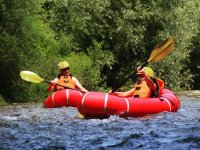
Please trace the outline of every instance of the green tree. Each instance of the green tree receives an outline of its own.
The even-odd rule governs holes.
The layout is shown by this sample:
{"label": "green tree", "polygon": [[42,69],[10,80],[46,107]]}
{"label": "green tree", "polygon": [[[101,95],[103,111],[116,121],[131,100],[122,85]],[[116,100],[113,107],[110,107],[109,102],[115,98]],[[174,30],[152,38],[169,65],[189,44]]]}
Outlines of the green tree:
{"label": "green tree", "polygon": [[[174,37],[175,43],[175,49],[168,57],[156,63],[150,63],[149,66],[153,68],[159,77],[165,81],[167,88],[180,89],[187,89],[191,88],[194,81],[199,81],[199,63],[198,59],[199,53],[199,39],[200,5],[199,0],[173,0],[169,1],[159,0],[117,0],[64,0],[37,0],[33,1],[27,0],[22,1],[12,0],[0,0],[0,44],[0,63],[1,67],[0,72],[0,78],[1,82],[0,89],[0,99],[4,98],[11,102],[34,100],[40,100],[46,97],[45,84],[33,84],[22,81],[19,76],[20,70],[30,70],[35,72],[47,80],[53,79],[57,74],[57,64],[62,58],[71,62],[74,75],[90,90],[101,91],[107,91],[107,88],[116,86],[128,75],[135,70],[137,66],[143,64],[149,57],[152,49],[160,42],[165,39],[170,35]],[[132,81],[130,81],[123,87],[128,89]],[[200,87],[194,85],[195,89]],[[99,86],[99,82],[104,83]]]}
{"label": "green tree", "polygon": [[194,81],[193,85],[193,89],[200,89],[200,83],[199,85],[200,81],[200,59],[199,61],[200,55],[200,32],[199,32],[196,37],[193,38],[193,41],[191,47],[192,51],[190,57],[190,61],[187,63],[189,63],[188,66],[190,68],[193,75],[193,79]]}
{"label": "green tree", "polygon": [[48,68],[52,68],[49,62],[50,62],[54,59],[48,55],[49,52],[53,56],[53,51],[56,47],[56,42],[53,37],[54,35],[50,28],[42,21],[42,15],[39,14],[40,10],[40,1],[31,1],[27,0],[23,1],[18,1],[12,0],[10,1],[2,0],[0,5],[1,17],[0,29],[2,34],[0,36],[1,47],[0,50],[1,57],[0,62],[1,67],[0,72],[1,85],[0,86],[1,95],[10,102],[25,101],[32,99],[38,100],[40,97],[44,96],[44,92],[40,90],[43,85],[36,86],[25,82],[21,80],[19,74],[21,70],[32,70],[38,72],[44,72]]}
{"label": "green tree", "polygon": [[[156,1],[152,0],[137,0],[133,1],[125,0],[120,0],[116,1],[112,0],[89,0],[85,1],[77,0],[67,0],[65,1],[55,0],[53,1],[47,1],[45,4],[49,15],[47,21],[48,20],[54,30],[58,33],[58,37],[67,37],[68,41],[70,41],[71,50],[78,52],[83,52],[87,54],[93,53],[93,55],[99,55],[95,48],[91,48],[93,44],[93,41],[101,45],[101,52],[106,55],[111,53],[111,55],[103,59],[100,67],[101,71],[101,76],[107,79],[107,86],[116,86],[119,82],[120,79],[124,78],[124,74],[131,72],[139,65],[146,61],[154,46],[171,35],[175,38],[175,50],[171,55],[158,63],[153,63],[149,65],[157,72],[157,75],[164,79],[166,83],[166,87],[177,89],[191,87],[192,75],[190,71],[187,67],[187,63],[191,51],[188,48],[192,41],[198,30],[199,12],[199,4],[198,0],[192,1],[175,0],[169,1],[160,0]],[[94,64],[99,61],[98,59],[94,60]],[[68,47],[67,44],[63,47]],[[102,65],[105,61],[106,63]]]}

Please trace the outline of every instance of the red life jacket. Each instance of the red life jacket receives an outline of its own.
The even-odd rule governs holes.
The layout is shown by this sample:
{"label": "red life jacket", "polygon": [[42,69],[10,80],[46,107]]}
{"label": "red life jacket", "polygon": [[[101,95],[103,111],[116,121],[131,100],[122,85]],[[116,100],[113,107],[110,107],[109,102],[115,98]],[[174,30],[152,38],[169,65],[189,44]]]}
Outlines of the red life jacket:
{"label": "red life jacket", "polygon": [[164,81],[160,79],[157,78],[156,80],[159,88],[158,91],[158,96],[159,96],[161,92],[164,88]]}

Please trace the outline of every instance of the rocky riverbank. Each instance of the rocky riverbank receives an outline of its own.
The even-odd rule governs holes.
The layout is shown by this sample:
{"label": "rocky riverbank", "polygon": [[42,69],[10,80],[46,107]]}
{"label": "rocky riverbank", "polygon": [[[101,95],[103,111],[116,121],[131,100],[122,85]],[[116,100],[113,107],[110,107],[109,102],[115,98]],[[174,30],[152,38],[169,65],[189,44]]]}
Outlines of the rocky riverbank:
{"label": "rocky riverbank", "polygon": [[200,90],[190,90],[186,91],[175,92],[176,94],[176,95],[180,96],[184,96],[193,97],[200,98]]}

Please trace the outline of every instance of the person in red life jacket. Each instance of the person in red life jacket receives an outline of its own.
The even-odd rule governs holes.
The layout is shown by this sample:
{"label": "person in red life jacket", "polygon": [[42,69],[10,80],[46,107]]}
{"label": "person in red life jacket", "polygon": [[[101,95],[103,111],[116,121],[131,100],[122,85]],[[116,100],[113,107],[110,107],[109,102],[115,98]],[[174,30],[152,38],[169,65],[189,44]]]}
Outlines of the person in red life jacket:
{"label": "person in red life jacket", "polygon": [[[60,71],[60,73],[53,81],[52,79],[50,86],[49,84],[48,92],[52,92],[55,88],[56,91],[65,89],[69,88],[70,89],[77,89],[81,91],[82,92],[86,93],[89,91],[83,87],[80,83],[77,78],[73,77],[69,72],[70,72],[70,68],[69,68],[70,66],[68,62],[66,61],[61,61],[60,63],[59,61],[58,67]],[[63,86],[60,86],[61,85]]]}
{"label": "person in red life jacket", "polygon": [[152,69],[148,67],[145,67],[141,69],[141,67],[140,65],[137,69],[138,74],[139,76],[139,80],[135,83],[133,88],[131,90],[124,92],[116,92],[112,93],[112,91],[109,91],[109,94],[121,97],[128,97],[143,98],[147,98],[158,97],[160,93],[164,87],[164,83],[161,79],[155,78],[154,73]]}

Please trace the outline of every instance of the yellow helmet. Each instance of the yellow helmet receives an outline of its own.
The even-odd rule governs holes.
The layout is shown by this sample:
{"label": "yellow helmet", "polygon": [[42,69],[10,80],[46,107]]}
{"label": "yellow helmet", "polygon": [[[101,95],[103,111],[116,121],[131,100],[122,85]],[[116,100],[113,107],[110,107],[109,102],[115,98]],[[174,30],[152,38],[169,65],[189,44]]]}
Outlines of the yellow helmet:
{"label": "yellow helmet", "polygon": [[60,61],[58,64],[59,71],[60,70],[66,68],[70,66],[68,62],[66,61]]}
{"label": "yellow helmet", "polygon": [[146,74],[147,75],[151,77],[154,77],[154,73],[152,69],[149,67],[144,67],[144,69],[143,67],[144,71]]}

